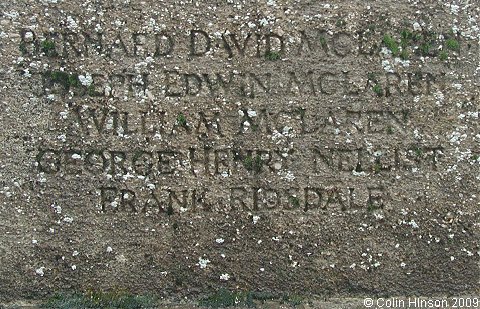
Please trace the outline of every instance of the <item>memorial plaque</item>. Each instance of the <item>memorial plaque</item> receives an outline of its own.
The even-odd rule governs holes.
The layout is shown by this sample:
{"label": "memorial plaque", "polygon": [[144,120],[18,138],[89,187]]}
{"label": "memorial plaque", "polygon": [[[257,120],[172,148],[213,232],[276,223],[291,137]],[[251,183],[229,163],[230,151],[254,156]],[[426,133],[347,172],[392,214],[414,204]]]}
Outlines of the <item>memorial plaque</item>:
{"label": "memorial plaque", "polygon": [[0,171],[0,299],[43,298],[57,291],[74,291],[123,289],[137,293],[153,293],[163,297],[195,299],[219,289],[266,292],[281,295],[353,297],[388,295],[463,295],[480,291],[479,239],[480,174],[479,75],[480,10],[477,1],[245,1],[27,0],[1,2],[0,39],[1,132]]}

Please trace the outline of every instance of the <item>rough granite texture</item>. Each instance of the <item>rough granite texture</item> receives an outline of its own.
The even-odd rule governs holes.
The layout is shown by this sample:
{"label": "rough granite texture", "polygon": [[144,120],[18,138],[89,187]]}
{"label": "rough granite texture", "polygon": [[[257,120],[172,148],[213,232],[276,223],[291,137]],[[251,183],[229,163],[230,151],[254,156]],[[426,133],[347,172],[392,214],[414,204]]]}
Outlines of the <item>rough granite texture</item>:
{"label": "rough granite texture", "polygon": [[195,299],[221,288],[315,297],[350,297],[407,295],[446,296],[479,293],[480,111],[479,3],[473,0],[407,1],[259,1],[15,0],[0,2],[0,120],[0,300],[46,297],[56,291],[73,291],[126,289],[134,293],[154,293],[167,299]]}

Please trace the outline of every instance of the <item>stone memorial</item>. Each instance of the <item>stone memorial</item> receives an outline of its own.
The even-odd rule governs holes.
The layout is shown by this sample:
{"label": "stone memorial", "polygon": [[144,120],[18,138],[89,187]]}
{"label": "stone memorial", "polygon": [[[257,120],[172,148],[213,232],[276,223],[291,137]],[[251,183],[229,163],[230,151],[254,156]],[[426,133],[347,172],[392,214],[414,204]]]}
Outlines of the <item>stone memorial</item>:
{"label": "stone memorial", "polygon": [[196,299],[220,289],[316,297],[432,296],[478,294],[480,287],[480,116],[480,4],[474,0],[328,1],[299,1],[277,0],[254,1],[100,0],[13,0],[0,3],[0,87],[1,138],[0,165],[0,301],[47,297],[58,291],[76,291],[125,289],[134,293],[153,293],[167,299]]}

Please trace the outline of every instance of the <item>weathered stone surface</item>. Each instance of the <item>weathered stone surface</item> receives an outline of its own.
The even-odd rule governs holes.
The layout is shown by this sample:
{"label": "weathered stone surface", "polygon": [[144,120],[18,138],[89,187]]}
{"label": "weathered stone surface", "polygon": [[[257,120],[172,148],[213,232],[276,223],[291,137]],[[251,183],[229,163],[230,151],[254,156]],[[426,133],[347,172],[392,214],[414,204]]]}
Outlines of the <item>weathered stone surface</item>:
{"label": "weathered stone surface", "polygon": [[125,289],[139,293],[152,292],[168,298],[195,298],[222,288],[307,296],[450,295],[479,292],[479,190],[480,170],[479,81],[479,5],[474,1],[265,1],[140,1],[136,0],[90,1],[3,1],[0,25],[1,147],[0,154],[0,300],[44,296],[58,290]]}

